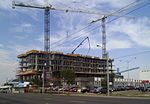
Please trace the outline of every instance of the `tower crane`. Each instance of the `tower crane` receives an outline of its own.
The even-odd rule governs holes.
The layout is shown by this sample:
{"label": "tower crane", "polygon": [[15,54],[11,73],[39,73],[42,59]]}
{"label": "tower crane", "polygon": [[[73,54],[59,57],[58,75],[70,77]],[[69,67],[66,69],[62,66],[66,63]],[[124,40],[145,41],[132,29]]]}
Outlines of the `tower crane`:
{"label": "tower crane", "polygon": [[[85,37],[87,38],[83,38],[85,39],[81,41],[83,42],[80,42],[80,44],[70,53],[74,54],[74,53],[82,44],[86,39],[88,40],[89,44],[89,50],[90,48],[90,42],[89,37]],[[88,52],[89,52],[89,51],[88,50]]]}
{"label": "tower crane", "polygon": [[[91,23],[91,24],[96,22],[101,21],[102,33],[102,58],[107,58],[107,54],[108,54],[106,50],[106,18],[110,17],[111,16],[115,16],[123,17],[126,15],[122,16],[124,15],[120,16],[119,15],[119,13],[126,11],[126,10],[132,8],[133,6],[133,5],[135,6],[138,5],[138,4],[135,3],[139,2],[140,1],[135,1],[129,4],[114,12],[106,15],[103,15],[103,17],[96,20],[93,20]],[[133,4],[136,4],[137,5],[135,5]]]}
{"label": "tower crane", "polygon": [[[14,0],[12,3],[12,7],[14,10],[16,6],[18,7],[22,7],[31,8],[40,9],[44,10],[44,51],[49,52],[50,50],[50,10],[54,10],[61,11],[70,12],[85,13],[99,15],[106,15],[108,14],[103,14],[98,12],[92,11],[80,10],[82,9],[78,10],[80,9],[76,10],[72,10],[60,8],[55,8],[50,4],[47,3],[47,5],[37,5],[27,4],[20,2],[22,3],[16,3]],[[49,67],[51,63],[52,62],[48,62],[48,60],[46,62],[46,71],[45,69],[46,73],[48,68],[49,70],[50,71],[51,71],[51,67]],[[45,56],[50,60],[49,61],[51,61],[51,59],[49,59],[49,55]]]}
{"label": "tower crane", "polygon": [[[21,7],[32,8],[39,9],[43,9],[44,11],[44,51],[48,51],[46,52],[50,51],[50,10],[54,10],[61,11],[69,12],[84,13],[89,14],[102,15],[100,16],[104,15],[108,15],[111,13],[103,13],[95,11],[91,11],[87,10],[77,9],[78,10],[72,9],[73,10],[69,9],[59,8],[54,8],[51,4],[43,5],[31,5],[27,4],[20,2],[22,3],[16,3],[14,0],[12,3],[12,7],[14,10],[16,6]],[[113,14],[114,16],[117,14]]]}

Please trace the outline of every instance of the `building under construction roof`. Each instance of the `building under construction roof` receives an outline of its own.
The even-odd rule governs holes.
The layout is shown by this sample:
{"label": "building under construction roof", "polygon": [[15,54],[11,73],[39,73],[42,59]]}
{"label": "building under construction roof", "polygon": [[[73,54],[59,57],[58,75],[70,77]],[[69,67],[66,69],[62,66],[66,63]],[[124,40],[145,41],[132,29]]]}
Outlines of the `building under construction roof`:
{"label": "building under construction roof", "polygon": [[[76,81],[78,82],[82,82],[82,79],[84,79],[84,81],[88,81],[86,79],[93,77],[98,77],[102,78],[102,77],[106,76],[106,65],[107,59],[101,59],[97,57],[87,56],[82,55],[78,54],[65,54],[61,52],[47,52],[35,50],[31,50],[17,56],[20,60],[19,62],[20,64],[19,68],[21,69],[17,72],[17,74],[18,78],[23,81],[33,81],[37,83],[38,84],[42,83],[42,79],[43,67],[45,70],[45,78],[47,83],[52,82],[54,83],[58,81],[56,80],[59,80],[59,72],[63,69],[69,69],[74,70],[76,77]],[[112,64],[113,60],[111,59],[110,58],[108,62],[109,64],[109,69],[112,69]],[[47,65],[46,66],[43,64],[47,63]]]}

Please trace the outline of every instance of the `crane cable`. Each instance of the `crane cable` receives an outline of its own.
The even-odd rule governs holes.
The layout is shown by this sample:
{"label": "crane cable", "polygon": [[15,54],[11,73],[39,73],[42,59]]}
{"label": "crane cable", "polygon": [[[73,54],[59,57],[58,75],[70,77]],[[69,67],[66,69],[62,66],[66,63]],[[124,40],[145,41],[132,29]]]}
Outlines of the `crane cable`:
{"label": "crane cable", "polygon": [[[143,5],[139,7],[128,12],[127,13],[113,19],[105,23],[107,24],[112,22],[116,20],[122,18],[120,17],[124,17],[124,16],[129,14],[137,10],[146,6],[150,4],[150,2],[148,3]],[[80,34],[80,36],[84,35],[99,28],[101,25],[99,25],[90,30],[85,32],[85,33]],[[58,45],[55,47],[62,45],[62,43]],[[77,37],[76,36],[76,38],[77,38]]]}
{"label": "crane cable", "polygon": [[[87,28],[91,26],[91,24],[90,24],[85,27],[75,32],[70,34],[70,37],[73,36],[73,35],[78,33]],[[119,11],[120,11],[125,8],[137,2],[135,1],[126,6],[118,10]],[[52,45],[53,45],[62,41],[67,38],[62,38],[64,39],[61,39],[51,44]],[[113,14],[110,15],[112,15],[118,11],[114,12]],[[69,37],[68,36],[68,38],[69,38]]]}
{"label": "crane cable", "polygon": [[[136,10],[148,5],[150,5],[148,4],[150,3],[146,4],[142,6],[140,6],[140,7],[129,12],[125,14],[115,18],[116,19],[112,19],[111,21],[106,22],[106,24],[107,24],[120,18],[126,15],[131,13],[132,12],[136,11]],[[70,37],[73,35],[78,33],[87,28],[91,26],[91,24],[87,25],[87,26],[83,28],[78,31],[76,31],[76,32],[71,34]],[[96,28],[100,28],[98,27],[102,25],[98,25],[98,26],[92,29],[91,30],[84,33],[80,34],[80,36],[88,33],[92,31],[98,29]],[[64,39],[61,39],[58,41],[51,44],[52,45],[54,45],[64,40],[65,39],[67,38],[62,38]],[[55,47],[58,46],[62,45],[64,42],[62,43],[55,46]],[[134,2],[128,5],[127,6],[131,5],[132,4],[136,2]],[[140,5],[141,4],[138,4],[134,6]],[[121,9],[117,10],[120,11]],[[125,8],[124,6],[123,8]],[[123,11],[124,10],[122,10],[122,11]],[[78,36],[77,35],[77,37],[78,37]],[[76,37],[75,36],[75,38],[76,38]]]}

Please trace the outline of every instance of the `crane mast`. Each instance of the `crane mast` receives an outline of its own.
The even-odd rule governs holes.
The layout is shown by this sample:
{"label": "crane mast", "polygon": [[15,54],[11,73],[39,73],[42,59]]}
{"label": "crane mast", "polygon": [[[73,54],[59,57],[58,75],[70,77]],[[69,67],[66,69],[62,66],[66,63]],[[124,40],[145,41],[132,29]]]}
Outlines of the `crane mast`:
{"label": "crane mast", "polygon": [[49,8],[45,8],[44,13],[44,51],[49,52],[50,50],[50,12]]}
{"label": "crane mast", "polygon": [[106,27],[105,22],[106,20],[104,19],[108,18],[104,16],[102,19],[102,58],[107,58],[107,56],[106,53],[107,55],[106,50]]}
{"label": "crane mast", "polygon": [[44,78],[47,78],[48,74],[51,76],[51,62],[50,58],[48,54],[49,51],[50,53],[50,10],[52,6],[51,5],[45,6],[39,6],[29,5],[21,3],[15,3],[13,0],[13,7],[12,7],[14,10],[15,6],[23,7],[32,8],[40,9],[44,9],[44,51],[47,52],[46,56],[46,60],[44,64],[43,62],[43,87],[45,86],[44,82],[48,80]]}

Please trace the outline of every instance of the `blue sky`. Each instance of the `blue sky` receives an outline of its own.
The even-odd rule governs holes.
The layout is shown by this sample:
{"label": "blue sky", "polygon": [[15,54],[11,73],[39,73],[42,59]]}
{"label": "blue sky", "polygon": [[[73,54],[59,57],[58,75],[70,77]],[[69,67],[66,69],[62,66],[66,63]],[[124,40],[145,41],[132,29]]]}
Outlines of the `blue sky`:
{"label": "blue sky", "polygon": [[[0,84],[8,79],[14,78],[18,65],[17,55],[24,52],[28,50],[35,49],[43,50],[43,27],[44,23],[43,14],[43,10],[25,8],[17,7],[14,9],[12,9],[12,0],[0,0],[0,36],[1,34],[0,43]],[[107,49],[109,53],[110,57],[115,59],[114,64],[114,69],[119,67],[121,71],[127,68],[126,61],[133,60],[128,64],[130,68],[139,66],[141,70],[146,69],[150,69],[149,61],[150,53],[150,16],[149,12],[150,8],[150,4],[146,6],[131,13],[106,25],[107,43]],[[102,17],[102,15],[98,15],[77,13],[57,11],[51,11],[51,51],[60,51],[66,53],[70,53],[87,35],[90,39],[91,48],[88,55],[101,57],[101,49],[95,46],[98,44],[101,44],[101,29],[100,25],[101,21],[93,24],[87,28],[79,32],[78,31],[83,28],[87,26],[92,21],[98,19]],[[52,6],[56,8],[76,10],[82,9],[84,11],[91,11],[98,12],[102,14],[108,14],[113,12],[133,2],[133,0],[49,0],[49,2]],[[16,2],[22,2],[26,4],[41,5],[46,5],[45,0],[16,0]],[[80,54],[86,55],[88,50],[88,43],[86,40],[75,53]],[[138,79],[138,74],[139,70],[135,70],[130,72],[130,78]],[[146,51],[145,53],[122,58],[116,59],[117,57],[124,56],[136,53],[142,52]],[[133,7],[127,10],[122,13],[116,14],[120,16],[142,5]],[[135,4],[145,3],[149,3],[149,0],[136,0],[137,1]],[[115,18],[117,18],[113,16],[107,18],[107,22]],[[96,27],[99,27],[94,30],[92,30]],[[132,60],[134,57],[137,59]],[[125,78],[127,75],[125,72]]]}

